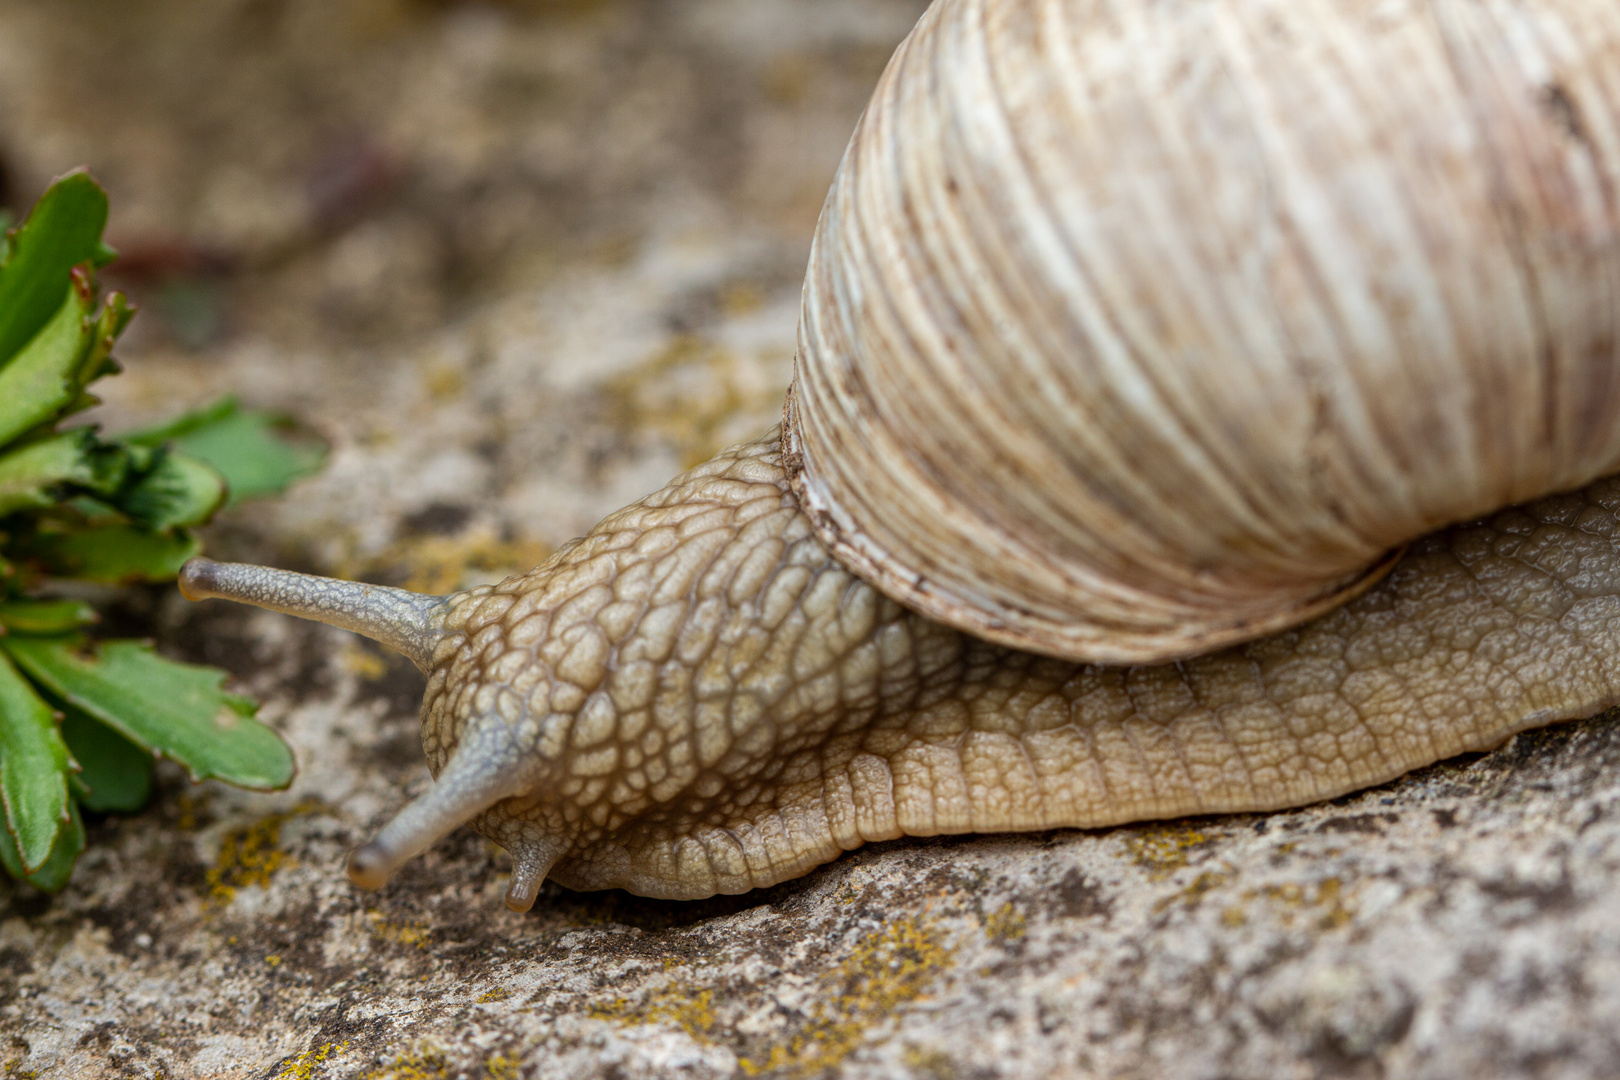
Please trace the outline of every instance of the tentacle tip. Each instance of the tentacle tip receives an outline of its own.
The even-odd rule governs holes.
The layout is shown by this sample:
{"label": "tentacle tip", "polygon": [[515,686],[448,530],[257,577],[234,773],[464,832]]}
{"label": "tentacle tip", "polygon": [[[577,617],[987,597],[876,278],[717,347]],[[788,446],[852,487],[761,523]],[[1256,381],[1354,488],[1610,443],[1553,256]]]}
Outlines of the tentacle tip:
{"label": "tentacle tip", "polygon": [[533,908],[538,894],[538,888],[530,889],[521,888],[515,880],[509,887],[505,895],[505,904],[512,911],[519,914],[526,913]]}
{"label": "tentacle tip", "polygon": [[347,876],[356,887],[376,892],[385,886],[394,868],[393,862],[387,849],[377,841],[374,840],[352,851],[347,862]]}
{"label": "tentacle tip", "polygon": [[179,590],[185,598],[192,601],[207,599],[217,595],[215,589],[217,581],[216,570],[220,564],[204,557],[192,557],[181,567],[178,577]]}

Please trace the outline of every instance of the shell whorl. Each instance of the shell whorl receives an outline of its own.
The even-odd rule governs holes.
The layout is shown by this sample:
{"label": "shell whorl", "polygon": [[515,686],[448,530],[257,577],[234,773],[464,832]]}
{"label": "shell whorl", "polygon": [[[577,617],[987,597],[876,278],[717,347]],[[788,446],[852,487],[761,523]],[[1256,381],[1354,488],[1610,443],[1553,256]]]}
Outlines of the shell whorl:
{"label": "shell whorl", "polygon": [[836,556],[893,597],[942,621],[997,642],[1073,659],[1134,664],[1184,657],[1300,622],[1370,586],[1416,536],[1520,501],[1573,488],[1620,468],[1620,12],[1612,0],[1519,0],[1378,4],[1357,0],[1140,0],[938,0],[893,59],[850,145],[819,225],[806,290],[785,446],[798,496]]}

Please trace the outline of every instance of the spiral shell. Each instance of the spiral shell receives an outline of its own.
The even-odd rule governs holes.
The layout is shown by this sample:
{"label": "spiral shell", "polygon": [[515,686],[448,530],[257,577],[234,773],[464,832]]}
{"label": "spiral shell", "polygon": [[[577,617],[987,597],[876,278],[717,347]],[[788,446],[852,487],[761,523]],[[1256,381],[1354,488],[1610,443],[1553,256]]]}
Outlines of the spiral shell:
{"label": "spiral shell", "polygon": [[1135,664],[1187,656],[1295,624],[1367,588],[1418,535],[1620,469],[1620,5],[1608,0],[938,0],[892,60],[851,143],[822,215],[811,259],[784,444],[797,492],[823,539],[849,567],[903,603],[986,639],[1072,659]]}

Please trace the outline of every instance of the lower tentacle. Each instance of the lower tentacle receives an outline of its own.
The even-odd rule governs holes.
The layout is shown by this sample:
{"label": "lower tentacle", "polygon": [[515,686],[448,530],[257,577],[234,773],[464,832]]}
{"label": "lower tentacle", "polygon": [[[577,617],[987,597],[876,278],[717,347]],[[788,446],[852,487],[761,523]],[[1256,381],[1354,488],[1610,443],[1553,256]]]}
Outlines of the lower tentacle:
{"label": "lower tentacle", "polygon": [[537,768],[532,752],[525,753],[497,717],[485,717],[472,725],[431,789],[404,807],[374,838],[351,853],[347,866],[348,877],[358,887],[375,890],[382,888],[396,869],[496,803],[525,791],[532,783]]}
{"label": "lower tentacle", "polygon": [[508,846],[514,862],[505,901],[510,910],[521,913],[529,911],[533,906],[541,886],[561,852],[561,844],[519,843]]}

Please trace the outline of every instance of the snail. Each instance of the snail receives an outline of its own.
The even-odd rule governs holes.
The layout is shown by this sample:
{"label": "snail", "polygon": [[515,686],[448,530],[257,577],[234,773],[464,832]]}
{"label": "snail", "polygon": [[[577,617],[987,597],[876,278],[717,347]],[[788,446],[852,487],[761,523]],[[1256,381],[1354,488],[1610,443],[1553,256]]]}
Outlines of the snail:
{"label": "snail", "polygon": [[422,742],[437,782],[349,857],[350,879],[367,889],[463,823],[512,852],[508,906],[527,911],[543,880],[675,899],[739,892],[792,878],[863,843],[908,835],[1043,829],[1306,805],[1620,700],[1620,478],[1620,314],[1620,6],[1606,0],[936,0],[891,60],[841,162],[812,244],[795,366],[780,428],[689,471],[516,578],[441,597],[199,558],[181,572],[186,597],[224,597],[356,630],[402,652],[427,674]]}

